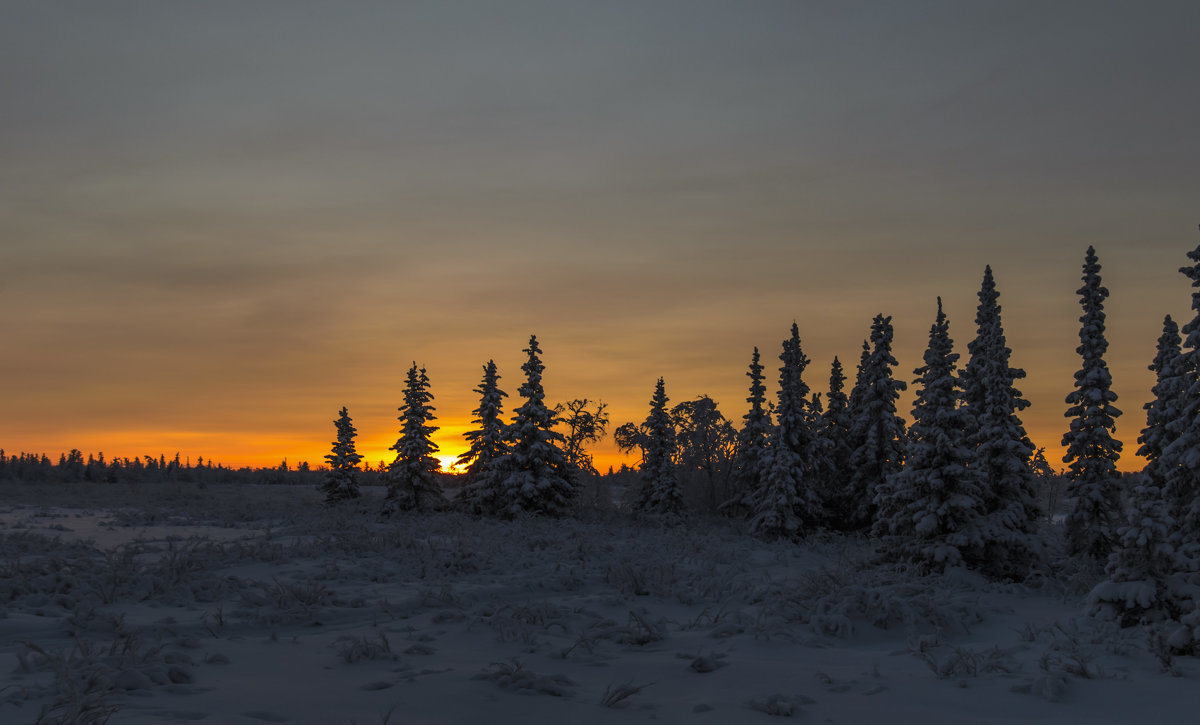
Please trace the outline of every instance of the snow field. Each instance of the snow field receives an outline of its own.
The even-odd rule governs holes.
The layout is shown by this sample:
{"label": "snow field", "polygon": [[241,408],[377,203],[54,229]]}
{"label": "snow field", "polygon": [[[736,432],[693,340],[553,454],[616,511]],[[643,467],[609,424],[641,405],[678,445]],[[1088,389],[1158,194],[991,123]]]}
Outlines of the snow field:
{"label": "snow field", "polygon": [[996,584],[960,569],[930,578],[876,562],[869,541],[831,537],[799,545],[763,542],[722,521],[694,521],[690,527],[657,528],[612,513],[506,522],[454,514],[377,515],[382,492],[326,509],[319,491],[284,487],[22,486],[0,485],[0,574],[0,722],[457,723],[772,722],[776,716],[845,723],[1127,723],[1153,716],[1166,722],[1186,722],[1194,701],[1194,661],[1156,656],[1155,638],[1138,627],[1125,630],[1081,615],[1084,589],[1061,574],[1032,585]]}

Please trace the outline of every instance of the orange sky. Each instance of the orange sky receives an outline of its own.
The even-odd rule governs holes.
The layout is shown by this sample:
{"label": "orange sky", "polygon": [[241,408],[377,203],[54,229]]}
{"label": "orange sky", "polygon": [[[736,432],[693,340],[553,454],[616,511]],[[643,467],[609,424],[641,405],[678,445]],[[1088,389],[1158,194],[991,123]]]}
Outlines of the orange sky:
{"label": "orange sky", "polygon": [[[26,4],[7,10],[0,37],[7,100],[0,126],[0,297],[5,341],[0,347],[0,446],[7,451],[203,456],[237,466],[322,461],[339,407],[348,406],[368,460],[390,459],[405,370],[416,360],[432,378],[443,455],[459,452],[483,363],[494,357],[514,399],[529,334],[543,344],[549,402],[585,397],[607,401],[613,425],[643,419],[659,375],[674,403],[707,393],[736,424],[744,413],[750,349],[759,345],[773,382],[780,342],[798,322],[814,391],[825,391],[830,359],[839,354],[851,376],[873,315],[893,315],[899,378],[912,381],[941,294],[960,353],[974,334],[975,296],[985,263],[995,270],[1014,365],[1028,370],[1026,429],[1056,465],[1077,358],[1079,276],[1085,247],[1095,244],[1109,289],[1109,353],[1129,471],[1152,379],[1147,371],[1165,312],[1190,320],[1190,286],[1177,271],[1197,242],[1200,98],[1194,91],[1200,5],[1166,2],[1098,7],[1091,3],[538,3],[394,4],[346,11],[341,3],[159,4],[124,14],[86,5]],[[600,467],[622,463],[609,439],[595,450]]]}
{"label": "orange sky", "polygon": [[[438,416],[440,456],[454,456],[463,450],[483,361],[496,358],[509,399],[506,410],[515,408],[527,338],[514,330],[506,340],[493,330],[472,338],[468,324],[427,342],[398,335],[364,339],[344,350],[293,350],[286,344],[263,362],[241,361],[233,369],[239,374],[222,380],[216,366],[204,361],[189,376],[209,368],[214,380],[200,387],[172,381],[175,363],[148,363],[126,378],[117,367],[132,362],[118,350],[99,349],[60,363],[118,378],[118,391],[75,386],[83,395],[48,399],[60,416],[30,416],[30,422],[6,431],[6,449],[55,453],[74,446],[111,455],[172,454],[216,459],[229,465],[274,466],[282,460],[320,464],[333,438],[337,408],[346,404],[359,431],[358,448],[372,464],[395,457],[388,449],[399,435],[395,409],[402,401],[403,373],[412,359],[428,368]],[[861,300],[852,295],[837,303],[839,280],[822,281],[812,271],[798,288],[820,287],[789,304],[769,294],[749,298],[745,307],[713,300],[700,316],[658,320],[650,316],[603,324],[599,309],[594,320],[577,326],[573,318],[587,312],[566,302],[560,316],[548,315],[539,332],[549,403],[582,397],[607,401],[613,426],[645,418],[655,378],[664,375],[673,404],[704,393],[717,400],[723,413],[737,424],[745,411],[748,353],[757,343],[767,364],[773,396],[778,350],[793,317],[799,324],[806,354],[813,360],[805,376],[814,391],[825,391],[831,357],[839,354],[851,376],[874,309],[892,313],[896,330],[897,377],[911,383],[900,409],[907,416],[913,393],[911,370],[919,365],[938,292],[943,295],[957,349],[963,356],[974,331],[975,280],[963,273],[924,282],[925,295],[915,290],[885,306],[882,299]],[[1029,372],[1021,387],[1033,404],[1023,417],[1029,434],[1054,463],[1062,459],[1059,441],[1067,425],[1064,401],[1077,365],[1078,278],[1082,261],[1055,249],[1056,269],[1042,259],[1024,269],[1012,259],[994,265],[1013,362]],[[1119,419],[1118,435],[1128,447],[1121,468],[1135,471],[1142,461],[1132,456],[1153,377],[1146,369],[1160,331],[1162,309],[1188,320],[1190,286],[1175,270],[1180,260],[1160,259],[1155,273],[1129,274],[1130,260],[1109,261],[1100,250],[1104,281],[1113,294],[1108,304],[1110,363],[1124,416]],[[133,394],[134,406],[162,427],[110,425],[123,418],[119,391]],[[594,449],[599,468],[637,462],[617,452],[610,437]],[[162,393],[147,400],[135,394],[142,384],[163,386]],[[47,401],[43,392],[10,390],[10,396]],[[1027,286],[1024,295],[1011,291],[1019,279]],[[89,428],[89,415],[104,424]],[[202,356],[203,344],[188,348]]]}

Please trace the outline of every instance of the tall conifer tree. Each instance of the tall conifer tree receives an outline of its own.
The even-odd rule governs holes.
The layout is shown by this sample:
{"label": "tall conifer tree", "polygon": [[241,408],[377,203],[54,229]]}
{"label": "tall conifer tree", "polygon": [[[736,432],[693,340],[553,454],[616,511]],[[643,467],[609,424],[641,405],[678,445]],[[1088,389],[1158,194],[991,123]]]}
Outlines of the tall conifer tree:
{"label": "tall conifer tree", "polygon": [[912,560],[929,569],[938,570],[964,563],[963,552],[983,544],[979,525],[984,512],[979,478],[970,466],[971,451],[967,444],[967,420],[965,411],[959,406],[956,366],[959,355],[953,352],[953,342],[949,335],[949,324],[939,297],[937,317],[930,331],[928,347],[924,355],[924,366],[915,370],[920,386],[914,404],[905,466],[886,479],[876,496],[879,512],[874,528],[891,556]]}
{"label": "tall conifer tree", "polygon": [[809,441],[807,455],[808,469],[806,486],[810,500],[810,523],[814,526],[825,528],[833,528],[827,505],[829,494],[827,483],[828,474],[832,469],[835,444],[824,436],[824,406],[821,392],[813,392],[807,402],[806,412],[806,425],[809,435]]}
{"label": "tall conifer tree", "polygon": [[863,340],[859,363],[857,367],[855,380],[848,397],[848,409],[852,420],[857,417],[859,409],[865,397],[865,392],[867,385],[866,379],[868,368],[868,362],[871,356],[871,345],[869,340]]}
{"label": "tall conifer tree", "polygon": [[1110,293],[1101,283],[1100,266],[1093,247],[1088,246],[1083,269],[1083,286],[1078,291],[1082,308],[1079,352],[1083,365],[1075,375],[1075,390],[1068,395],[1066,417],[1071,418],[1070,428],[1061,441],[1068,451],[1062,460],[1069,465],[1067,495],[1070,507],[1065,524],[1068,546],[1073,554],[1082,554],[1102,563],[1106,561],[1116,537],[1116,529],[1125,522],[1120,509],[1120,494],[1116,464],[1123,444],[1112,436],[1120,410],[1113,405],[1118,396],[1111,390],[1112,378],[1104,359],[1107,348],[1103,303]]}
{"label": "tall conifer tree", "polygon": [[651,402],[650,413],[643,427],[646,435],[643,460],[639,475],[642,485],[637,505],[638,512],[673,520],[682,514],[684,503],[682,491],[673,458],[676,447],[676,435],[667,406],[668,398],[665,393],[664,379],[659,377]]}
{"label": "tall conifer tree", "polygon": [[1023,370],[1009,366],[1011,351],[1007,346],[1001,319],[1001,309],[992,272],[988,265],[981,286],[976,318],[977,336],[968,346],[970,357],[962,376],[963,398],[973,432],[969,442],[974,452],[972,463],[982,478],[985,518],[983,522],[984,547],[971,553],[974,565],[995,576],[1024,579],[1042,558],[1042,547],[1034,534],[1038,517],[1035,476],[1029,464],[1034,448],[1017,413],[1029,405],[1013,383],[1026,375]]}
{"label": "tall conifer tree", "polygon": [[458,465],[464,469],[464,484],[459,493],[458,502],[476,513],[494,510],[498,493],[491,465],[506,454],[507,447],[504,441],[505,426],[502,417],[503,399],[508,395],[497,385],[500,378],[494,359],[483,366],[483,376],[480,384],[475,390],[480,396],[480,405],[473,411],[476,428],[464,434],[470,448],[457,458]]}
{"label": "tall conifer tree", "polygon": [[840,360],[835,356],[831,365],[826,407],[821,417],[816,435],[824,449],[824,455],[817,463],[816,472],[826,524],[835,528],[842,528],[847,517],[844,513],[849,508],[848,487],[850,463],[854,448],[851,444],[852,417],[848,398],[844,390],[846,379]]}
{"label": "tall conifer tree", "polygon": [[829,500],[833,503],[829,513],[831,523],[835,528],[846,531],[861,527],[857,518],[857,512],[861,504],[852,484],[854,473],[852,461],[854,452],[865,443],[865,427],[854,427],[866,398],[868,362],[871,355],[871,348],[869,340],[864,340],[853,384],[847,397],[845,416],[848,425],[845,440],[849,451],[844,465],[836,475],[837,490]]}
{"label": "tall conifer tree", "polygon": [[446,501],[437,478],[440,462],[432,456],[439,448],[430,437],[439,428],[428,424],[435,419],[429,379],[424,368],[419,368],[414,361],[408,372],[403,404],[400,408],[401,436],[391,448],[398,455],[383,476],[388,488],[383,511],[390,513],[397,510],[430,509],[440,508]]}
{"label": "tall conifer tree", "polygon": [[859,379],[852,400],[853,415],[850,438],[856,445],[850,459],[849,500],[849,526],[853,529],[869,529],[876,513],[874,499],[880,485],[903,466],[906,437],[904,421],[896,414],[896,403],[900,392],[906,389],[906,382],[894,380],[893,367],[899,363],[892,355],[893,330],[890,317],[879,314],[873,320],[870,339],[872,347],[860,366]]}
{"label": "tall conifer tree", "polygon": [[755,346],[747,375],[750,379],[748,402],[750,406],[748,411],[743,417],[743,424],[737,435],[737,450],[734,464],[733,497],[722,505],[722,511],[731,515],[744,515],[751,510],[753,493],[759,486],[764,474],[764,462],[772,425],[766,402],[766,390],[759,350]]}
{"label": "tall conifer tree", "polygon": [[1181,340],[1177,323],[1168,315],[1164,318],[1163,331],[1158,340],[1156,354],[1148,370],[1155,373],[1156,382],[1151,391],[1153,398],[1143,406],[1146,411],[1146,425],[1137,440],[1141,445],[1137,453],[1148,460],[1146,473],[1155,481],[1155,485],[1161,485],[1162,479],[1158,465],[1160,457],[1178,435],[1181,409],[1187,389],[1187,381],[1181,349]]}
{"label": "tall conifer tree", "polygon": [[1200,571],[1200,245],[1186,255],[1194,264],[1180,268],[1180,272],[1190,279],[1193,287],[1192,306],[1196,316],[1182,328],[1185,338],[1181,355],[1182,389],[1179,395],[1177,419],[1167,424],[1168,430],[1176,435],[1160,455],[1156,468],[1164,483],[1165,495],[1172,520],[1171,529],[1172,540],[1187,562],[1187,567],[1192,571]]}
{"label": "tall conifer tree", "polygon": [[494,468],[499,494],[499,512],[502,516],[511,517],[524,512],[557,516],[568,513],[578,489],[573,470],[560,447],[564,439],[563,435],[553,429],[557,422],[554,411],[546,406],[542,378],[545,367],[539,356],[541,352],[535,336],[531,336],[527,352],[528,358],[522,367],[527,379],[517,392],[526,401],[514,411],[514,420],[504,431],[509,453],[496,461]]}
{"label": "tall conifer tree", "polygon": [[751,528],[760,535],[775,537],[798,537],[816,524],[819,518],[819,504],[814,487],[810,457],[812,441],[808,398],[809,388],[802,377],[809,361],[802,351],[797,325],[793,323],[790,337],[783,342],[776,419],[765,458],[765,475],[753,496]]}

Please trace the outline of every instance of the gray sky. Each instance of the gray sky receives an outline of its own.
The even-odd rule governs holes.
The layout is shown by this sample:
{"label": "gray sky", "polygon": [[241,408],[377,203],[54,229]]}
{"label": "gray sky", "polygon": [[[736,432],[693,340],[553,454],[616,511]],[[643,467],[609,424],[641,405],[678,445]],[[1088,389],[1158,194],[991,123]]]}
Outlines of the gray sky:
{"label": "gray sky", "polygon": [[744,413],[745,369],[753,344],[772,362],[794,319],[814,363],[805,378],[821,391],[834,353],[852,368],[875,312],[894,315],[902,380],[918,365],[940,293],[961,352],[972,335],[975,296],[984,263],[995,268],[1015,363],[1029,370],[1027,424],[1039,444],[1056,448],[1076,360],[1079,274],[1085,247],[1096,245],[1110,290],[1110,360],[1122,406],[1121,438],[1136,438],[1163,313],[1190,320],[1188,282],[1176,272],[1195,243],[1200,182],[1199,5],[1188,2],[327,2],[18,2],[0,7],[0,297],[5,309],[0,447],[52,453],[71,446],[123,455],[179,450],[234,461],[320,460],[339,406],[348,405],[362,435],[385,449],[395,438],[403,370],[415,359],[428,367],[451,454],[472,407],[481,363],[494,356],[514,396],[529,333],[543,340],[550,398],[603,398],[617,423],[642,418],[659,374],[675,402],[708,392],[735,422]]}

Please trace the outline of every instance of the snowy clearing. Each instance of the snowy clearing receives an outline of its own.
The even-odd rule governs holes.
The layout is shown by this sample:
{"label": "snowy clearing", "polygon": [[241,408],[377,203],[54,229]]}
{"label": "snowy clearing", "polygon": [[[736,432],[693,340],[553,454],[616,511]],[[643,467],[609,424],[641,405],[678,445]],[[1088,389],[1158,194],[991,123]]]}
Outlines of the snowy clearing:
{"label": "snowy clearing", "polygon": [[1140,629],[1120,630],[1082,615],[1080,586],[995,584],[961,570],[929,578],[873,563],[869,541],[833,537],[801,545],[762,542],[721,521],[668,530],[642,525],[613,514],[506,522],[448,513],[379,519],[379,490],[331,510],[320,506],[321,492],[300,487],[0,486],[0,722],[426,723],[772,722],[776,716],[839,723],[1131,723],[1146,718],[1184,722],[1195,704],[1196,661],[1156,656],[1153,639]]}

